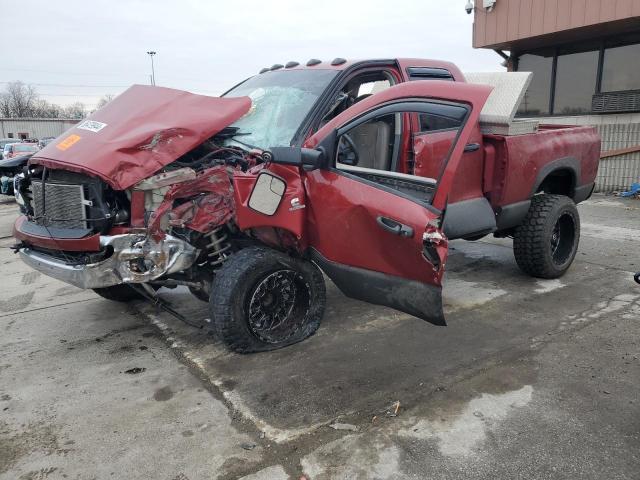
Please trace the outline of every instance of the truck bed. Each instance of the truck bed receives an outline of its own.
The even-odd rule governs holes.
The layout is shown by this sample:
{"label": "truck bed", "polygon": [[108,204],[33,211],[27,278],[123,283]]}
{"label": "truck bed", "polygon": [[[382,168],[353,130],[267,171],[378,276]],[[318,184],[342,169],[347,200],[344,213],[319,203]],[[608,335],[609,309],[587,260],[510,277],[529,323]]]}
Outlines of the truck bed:
{"label": "truck bed", "polygon": [[573,176],[571,192],[567,192],[577,203],[589,196],[596,176],[601,149],[600,138],[595,128],[587,126],[573,126],[541,125],[537,133],[513,136],[483,135],[486,148],[484,178],[485,190],[494,209],[526,201],[535,193],[549,174]]}

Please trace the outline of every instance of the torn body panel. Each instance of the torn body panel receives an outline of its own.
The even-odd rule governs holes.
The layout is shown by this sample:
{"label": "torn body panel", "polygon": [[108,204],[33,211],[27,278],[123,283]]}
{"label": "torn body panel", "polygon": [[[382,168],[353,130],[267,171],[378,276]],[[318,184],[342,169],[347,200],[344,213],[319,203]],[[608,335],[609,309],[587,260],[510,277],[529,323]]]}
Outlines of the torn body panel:
{"label": "torn body panel", "polygon": [[[306,194],[298,167],[270,164],[267,171],[284,182],[285,188],[278,206],[273,215],[266,215],[253,209],[248,205],[255,186],[257,176],[263,168],[262,164],[245,173],[236,172],[233,178],[235,202],[238,207],[236,211],[236,221],[240,230],[276,229],[288,232],[295,238],[296,249],[301,252],[306,248],[307,242],[305,233],[306,215]],[[291,238],[283,239],[288,246],[292,246]],[[273,242],[271,233],[263,233],[270,238],[269,245]]]}
{"label": "torn body panel", "polygon": [[[215,227],[226,223],[234,216],[233,188],[230,177],[234,174],[224,166],[216,166],[201,172],[195,179],[174,184],[164,196],[162,203],[152,214],[149,221],[149,234],[158,240],[163,237],[169,227],[189,228],[201,233],[207,233]],[[174,203],[178,200],[184,200],[188,200],[174,208]]]}

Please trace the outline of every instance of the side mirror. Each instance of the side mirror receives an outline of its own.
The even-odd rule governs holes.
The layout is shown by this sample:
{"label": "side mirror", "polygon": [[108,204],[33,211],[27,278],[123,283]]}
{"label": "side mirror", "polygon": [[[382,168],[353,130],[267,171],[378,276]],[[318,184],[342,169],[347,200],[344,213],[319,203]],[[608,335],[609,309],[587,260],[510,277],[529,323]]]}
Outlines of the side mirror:
{"label": "side mirror", "polygon": [[324,164],[324,152],[321,150],[311,149],[296,147],[272,147],[269,151],[265,151],[262,156],[265,161],[278,164],[300,166],[308,166],[314,168],[321,168]]}

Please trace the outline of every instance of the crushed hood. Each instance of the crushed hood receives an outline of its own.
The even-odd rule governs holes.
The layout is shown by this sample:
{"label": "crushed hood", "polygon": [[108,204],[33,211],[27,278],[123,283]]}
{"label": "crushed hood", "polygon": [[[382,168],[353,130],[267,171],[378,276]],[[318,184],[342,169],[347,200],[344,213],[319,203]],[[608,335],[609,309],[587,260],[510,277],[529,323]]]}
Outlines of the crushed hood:
{"label": "crushed hood", "polygon": [[134,85],[77,125],[70,129],[33,156],[30,163],[98,176],[117,190],[123,190],[152,175],[240,118],[250,109],[251,101],[248,97],[224,98],[204,96],[162,87]]}

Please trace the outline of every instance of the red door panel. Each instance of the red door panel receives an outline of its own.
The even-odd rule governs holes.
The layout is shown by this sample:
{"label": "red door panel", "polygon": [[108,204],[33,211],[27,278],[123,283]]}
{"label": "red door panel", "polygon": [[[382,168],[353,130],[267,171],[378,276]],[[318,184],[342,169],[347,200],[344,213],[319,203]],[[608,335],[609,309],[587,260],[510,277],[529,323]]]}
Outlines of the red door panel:
{"label": "red door panel", "polygon": [[[306,174],[305,185],[308,196],[308,217],[307,232],[309,244],[330,261],[430,284],[440,285],[443,267],[434,272],[434,268],[423,256],[423,235],[428,224],[438,219],[438,215],[412,201],[333,171],[317,170]],[[385,219],[396,221],[414,230],[411,237],[391,233],[380,224]],[[447,257],[439,259],[443,265]]]}
{"label": "red door panel", "polygon": [[[360,119],[384,105],[406,100],[427,102],[434,99],[466,104],[470,107],[465,123],[450,151],[446,164],[441,166],[432,206],[425,206],[388,187],[332,168],[307,172],[298,169],[306,192],[306,207],[300,213],[306,222],[304,238],[310,247],[311,255],[346,295],[373,303],[389,306],[443,326],[441,286],[448,251],[447,241],[440,228],[440,212],[444,211],[466,145],[477,126],[479,114],[490,92],[490,87],[453,82],[417,81],[395,86],[361,101],[333,119],[306,142],[305,147],[314,148],[324,140],[323,149],[333,163],[336,154],[335,133],[344,126],[346,132],[354,119]],[[293,224],[296,229],[296,219],[290,220],[282,204],[273,219],[280,225]],[[373,176],[382,182],[395,181],[417,181],[388,174]],[[258,218],[243,219],[247,226],[258,222]],[[297,183],[291,178],[286,188],[289,195],[289,183],[297,191]],[[430,147],[438,156],[443,146]]]}

